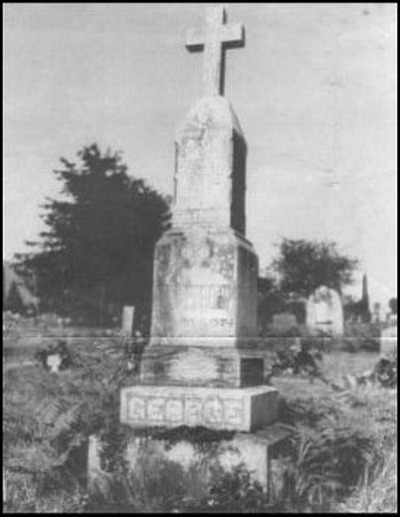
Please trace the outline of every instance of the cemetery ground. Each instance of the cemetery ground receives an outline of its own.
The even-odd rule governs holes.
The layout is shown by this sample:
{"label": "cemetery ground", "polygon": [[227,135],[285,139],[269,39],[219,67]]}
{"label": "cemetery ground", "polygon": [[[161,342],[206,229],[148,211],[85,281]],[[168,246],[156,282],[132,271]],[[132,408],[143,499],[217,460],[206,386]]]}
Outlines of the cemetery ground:
{"label": "cemetery ground", "polygon": [[[271,382],[285,399],[281,409],[281,420],[296,430],[291,441],[280,453],[280,460],[273,462],[273,499],[267,502],[259,487],[251,482],[246,472],[238,469],[228,476],[217,472],[205,487],[199,469],[194,469],[187,475],[168,464],[144,457],[139,469],[129,476],[119,455],[121,438],[117,430],[120,388],[138,381],[133,358],[128,359],[123,342],[116,333],[68,327],[62,331],[58,325],[32,326],[21,318],[3,328],[3,487],[5,491],[4,511],[15,513],[27,512],[44,513],[57,512],[80,513],[102,512],[125,513],[169,512],[188,513],[195,511],[207,513],[230,511],[244,513],[276,511],[281,513],[312,512],[397,512],[397,388],[385,388],[379,385],[356,386],[344,380],[372,368],[378,359],[377,351],[332,351],[323,354],[321,369],[332,385],[315,378],[285,374],[273,376]],[[103,494],[89,494],[86,489],[87,457],[87,437],[98,432],[106,441],[106,463],[115,476]],[[61,331],[70,354],[68,368],[52,374],[35,361],[35,351],[58,341]],[[206,432],[200,427],[190,435],[198,440]],[[282,348],[290,346],[289,338],[280,340]],[[335,391],[334,385],[344,387]]]}

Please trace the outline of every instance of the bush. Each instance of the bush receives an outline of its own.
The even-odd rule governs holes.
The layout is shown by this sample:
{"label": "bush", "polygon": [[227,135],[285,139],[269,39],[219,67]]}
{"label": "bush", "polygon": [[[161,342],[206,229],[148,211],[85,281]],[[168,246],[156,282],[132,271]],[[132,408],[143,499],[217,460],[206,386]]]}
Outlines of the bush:
{"label": "bush", "polygon": [[34,357],[37,362],[42,365],[45,369],[49,369],[48,362],[48,357],[52,355],[59,355],[60,359],[60,364],[59,369],[64,370],[74,366],[74,360],[73,356],[71,352],[68,348],[66,342],[62,340],[58,340],[57,344],[51,344],[44,349],[37,350]]}
{"label": "bush", "polygon": [[[86,473],[86,455],[85,448],[87,436],[101,428],[106,428],[110,422],[117,421],[119,388],[125,376],[121,369],[121,362],[106,352],[97,351],[92,355],[83,349],[75,368],[66,370],[62,376],[51,375],[43,368],[15,369],[7,371],[5,377],[3,424],[3,458],[7,481],[9,487],[8,508],[12,511],[20,511],[25,507],[33,511],[38,508],[44,508],[59,496],[61,508],[69,504],[74,505],[81,498],[73,495],[83,490]],[[79,354],[74,350],[75,359]]]}
{"label": "bush", "polygon": [[266,495],[259,484],[251,481],[250,473],[242,466],[238,466],[228,473],[217,463],[211,468],[211,474],[208,479],[202,464],[193,464],[187,471],[177,464],[160,458],[156,455],[142,454],[136,463],[134,471],[129,471],[122,462],[107,483],[107,489],[102,483],[102,491],[99,490],[90,497],[88,507],[91,512],[106,508],[111,513],[146,513],[150,512],[161,513],[264,513],[269,506]]}
{"label": "bush", "polygon": [[397,484],[397,428],[393,426],[391,429],[387,429],[386,433],[381,433],[375,444],[375,450],[381,454],[375,454],[375,461],[371,461],[369,468],[365,470],[362,482],[355,492],[345,501],[338,505],[335,509],[343,513],[397,513],[398,508],[397,499],[398,495]]}
{"label": "bush", "polygon": [[350,495],[363,478],[365,470],[375,453],[373,438],[358,428],[347,424],[341,415],[341,411],[334,402],[326,400],[320,403],[314,400],[295,399],[288,403],[283,417],[287,422],[295,425],[297,430],[290,441],[290,445],[280,457],[280,465],[277,476],[275,499],[279,501],[284,513],[301,512],[328,512],[341,500]]}
{"label": "bush", "polygon": [[373,373],[374,377],[383,387],[392,388],[397,387],[397,354],[393,355],[395,356],[389,358],[383,357],[379,360],[374,369]]}
{"label": "bush", "polygon": [[358,323],[347,322],[345,325],[345,335],[340,343],[339,349],[354,352],[361,350],[370,351],[379,351],[380,343],[380,328],[378,324]]}
{"label": "bush", "polygon": [[134,471],[129,470],[122,459],[114,466],[115,470],[108,479],[107,486],[101,484],[101,490],[97,490],[89,497],[88,510],[92,512],[107,508],[109,513],[124,513],[128,511],[133,513],[170,512],[177,506],[185,494],[186,476],[183,470],[177,464],[152,456],[143,456],[136,463]]}

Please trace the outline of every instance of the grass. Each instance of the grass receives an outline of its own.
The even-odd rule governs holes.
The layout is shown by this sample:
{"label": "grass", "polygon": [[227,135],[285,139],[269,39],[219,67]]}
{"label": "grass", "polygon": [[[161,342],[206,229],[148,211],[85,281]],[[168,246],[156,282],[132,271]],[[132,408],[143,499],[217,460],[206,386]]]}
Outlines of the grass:
{"label": "grass", "polygon": [[[282,417],[296,426],[298,432],[295,438],[295,448],[299,453],[292,455],[289,471],[296,479],[292,494],[282,494],[289,504],[286,508],[296,514],[299,510],[334,511],[342,513],[356,512],[365,513],[374,512],[397,513],[397,485],[396,456],[394,452],[397,448],[397,389],[386,389],[379,386],[359,386],[336,393],[329,386],[317,379],[311,383],[305,379],[283,376],[274,379],[274,383],[285,400]],[[324,355],[322,371],[337,384],[345,386],[343,379],[347,374],[357,375],[372,368],[378,357],[372,353],[353,354],[339,352]],[[311,478],[314,487],[307,486]]]}
{"label": "grass", "polygon": [[[7,492],[6,511],[16,513],[30,511],[34,513],[110,511],[109,513],[174,511],[184,513],[195,511],[211,513],[215,511],[268,512],[269,508],[262,493],[250,482],[246,472],[238,471],[229,476],[216,472],[207,494],[201,489],[196,469],[190,476],[171,465],[153,464],[148,457],[143,459],[141,475],[127,475],[122,462],[108,498],[88,496],[85,487],[85,440],[91,432],[111,430],[118,420],[119,387],[134,382],[133,373],[126,369],[121,340],[114,338],[67,339],[73,357],[74,367],[55,375],[35,365],[7,369],[10,362],[32,358],[39,347],[45,346],[53,338],[43,338],[40,332],[25,338],[23,330],[17,328],[5,336],[3,376],[3,456]],[[300,511],[377,512],[395,513],[397,506],[396,484],[397,418],[397,391],[375,387],[355,388],[336,395],[327,383],[289,376],[273,377],[273,383],[286,401],[282,406],[282,419],[297,428],[291,445],[276,464],[275,481],[275,510],[285,513],[296,513]],[[324,355],[322,368],[325,375],[340,385],[345,374],[359,374],[373,366],[379,356],[375,353],[363,352],[353,353],[333,352]]]}

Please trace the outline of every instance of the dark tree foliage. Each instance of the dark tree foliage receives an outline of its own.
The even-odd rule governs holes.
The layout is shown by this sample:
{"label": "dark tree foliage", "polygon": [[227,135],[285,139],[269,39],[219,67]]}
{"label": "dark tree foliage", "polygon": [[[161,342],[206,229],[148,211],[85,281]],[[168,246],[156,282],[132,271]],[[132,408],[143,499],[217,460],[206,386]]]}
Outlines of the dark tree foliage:
{"label": "dark tree foliage", "polygon": [[273,262],[272,267],[280,276],[280,289],[285,293],[293,292],[303,296],[309,296],[315,288],[325,285],[341,292],[343,286],[352,282],[352,273],[358,264],[358,260],[339,254],[337,246],[334,242],[324,242],[300,240],[293,240],[284,238],[279,246],[279,256]]}
{"label": "dark tree foliage", "polygon": [[389,307],[392,313],[393,314],[397,314],[397,298],[391,298],[389,301]]}
{"label": "dark tree foliage", "polygon": [[15,313],[25,313],[26,309],[21,298],[17,285],[14,281],[12,284],[6,300],[3,300],[3,310],[8,310]]}
{"label": "dark tree foliage", "polygon": [[151,300],[152,266],[154,244],[168,225],[169,212],[167,201],[146,185],[143,180],[128,177],[126,165],[122,163],[120,153],[103,152],[94,144],[78,152],[79,163],[73,163],[61,157],[62,168],[54,172],[63,183],[63,193],[67,195],[65,200],[48,199],[44,220],[48,229],[41,234],[42,242],[30,243],[36,249],[32,253],[20,256],[19,271],[35,273],[38,294],[45,309],[73,316],[79,314],[98,324],[105,323],[105,319],[113,313],[119,314],[122,304],[131,304],[145,312]]}
{"label": "dark tree foliage", "polygon": [[258,321],[261,326],[260,331],[263,332],[266,330],[266,325],[271,322],[274,314],[276,313],[283,312],[286,308],[286,304],[282,294],[278,291],[275,280],[270,277],[258,277]]}
{"label": "dark tree foliage", "polygon": [[361,300],[356,301],[351,297],[347,297],[343,305],[345,318],[346,320],[351,319],[355,320],[360,318],[363,323],[369,323],[371,320],[371,314],[369,310],[368,302],[364,299],[359,299]]}

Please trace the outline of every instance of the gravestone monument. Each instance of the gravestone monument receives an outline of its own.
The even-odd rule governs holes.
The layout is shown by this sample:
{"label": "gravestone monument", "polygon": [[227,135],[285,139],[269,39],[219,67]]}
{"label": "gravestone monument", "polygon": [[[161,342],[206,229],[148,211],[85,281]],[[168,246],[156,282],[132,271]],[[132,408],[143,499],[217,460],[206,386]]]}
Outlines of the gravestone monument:
{"label": "gravestone monument", "polygon": [[306,310],[307,314],[306,326],[312,331],[320,331],[327,334],[334,335],[342,335],[344,330],[344,322],[342,302],[338,292],[326,286],[320,286],[311,294],[307,302],[307,306]]}
{"label": "gravestone monument", "polygon": [[389,304],[391,311],[387,316],[385,327],[381,329],[380,350],[380,354],[385,357],[392,358],[397,356],[397,302],[395,302],[395,305],[391,305],[392,299]]}
{"label": "gravestone monument", "polygon": [[56,353],[48,355],[47,360],[47,365],[49,368],[51,373],[58,373],[61,365],[62,361],[60,354]]}
{"label": "gravestone monument", "polygon": [[206,32],[189,31],[186,47],[190,50],[204,50],[204,96],[192,108],[178,129],[176,137],[176,163],[174,200],[172,210],[172,226],[158,242],[155,248],[151,340],[142,357],[140,385],[123,389],[121,395],[121,422],[134,426],[153,425],[169,426],[186,425],[202,425],[213,428],[251,430],[276,420],[278,392],[274,389],[263,385],[264,360],[254,349],[257,333],[257,293],[258,259],[252,245],[245,237],[245,186],[246,142],[237,117],[230,103],[223,95],[223,64],[226,47],[243,45],[243,27],[226,25],[225,11],[220,5],[207,8]]}
{"label": "gravestone monument", "polygon": [[297,329],[298,323],[295,315],[288,312],[281,313],[275,314],[273,316],[272,325],[273,329],[279,332],[283,332],[295,329]]}
{"label": "gravestone monument", "polygon": [[380,344],[380,354],[383,356],[392,357],[397,355],[397,321],[395,324],[391,324],[386,328],[382,329],[381,333]]}
{"label": "gravestone monument", "polygon": [[377,302],[373,304],[372,321],[372,323],[379,324],[381,321],[381,307],[380,303]]}
{"label": "gravestone monument", "polygon": [[[177,131],[176,148],[175,190],[172,211],[172,226],[160,239],[155,247],[151,332],[150,341],[142,356],[139,384],[121,389],[120,421],[126,428],[148,428],[204,427],[214,431],[232,431],[232,439],[219,438],[216,448],[197,450],[195,443],[183,438],[172,445],[162,439],[151,439],[134,435],[128,447],[127,458],[131,468],[135,469],[136,461],[143,453],[175,461],[185,468],[194,462],[210,465],[217,460],[227,469],[243,463],[268,490],[272,450],[291,433],[276,424],[278,409],[278,392],[274,387],[263,385],[264,361],[257,349],[257,292],[258,260],[252,245],[245,237],[245,184],[246,142],[237,117],[231,105],[223,95],[223,64],[226,47],[243,45],[243,27],[226,25],[225,10],[219,6],[208,7],[205,34],[195,31],[189,31],[187,42],[188,50],[204,50],[204,95],[190,111]],[[92,435],[89,447],[89,479],[92,484],[100,470],[98,437]]]}

